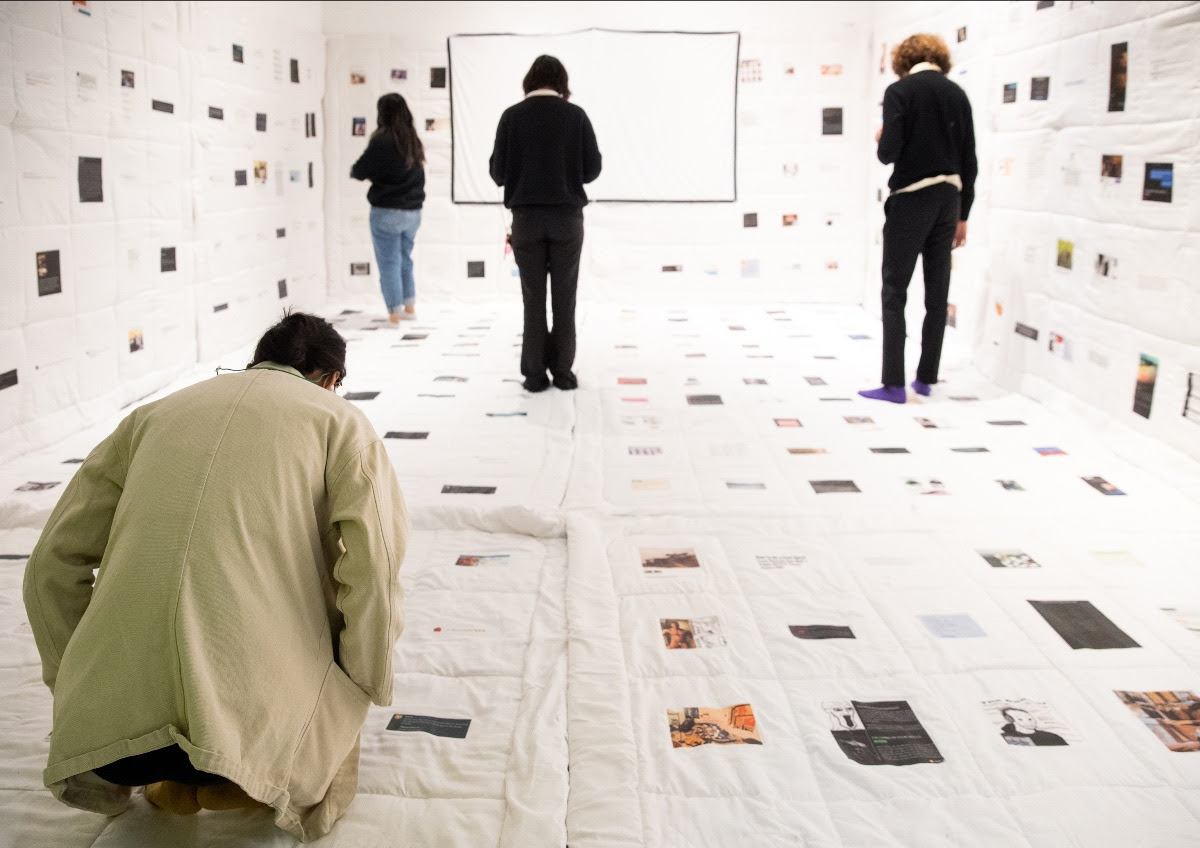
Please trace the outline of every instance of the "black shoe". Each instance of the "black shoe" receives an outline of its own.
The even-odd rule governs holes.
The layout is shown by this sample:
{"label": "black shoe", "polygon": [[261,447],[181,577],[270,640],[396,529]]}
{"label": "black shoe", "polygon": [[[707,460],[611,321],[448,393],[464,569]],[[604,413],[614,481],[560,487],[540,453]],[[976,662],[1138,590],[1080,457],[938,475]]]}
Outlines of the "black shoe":
{"label": "black shoe", "polygon": [[539,381],[533,378],[528,378],[523,381],[522,385],[525,390],[532,393],[538,393],[547,390],[550,386],[550,381],[543,376]]}
{"label": "black shoe", "polygon": [[571,371],[563,375],[556,375],[553,379],[553,385],[560,390],[573,390],[578,388],[578,381],[575,375]]}

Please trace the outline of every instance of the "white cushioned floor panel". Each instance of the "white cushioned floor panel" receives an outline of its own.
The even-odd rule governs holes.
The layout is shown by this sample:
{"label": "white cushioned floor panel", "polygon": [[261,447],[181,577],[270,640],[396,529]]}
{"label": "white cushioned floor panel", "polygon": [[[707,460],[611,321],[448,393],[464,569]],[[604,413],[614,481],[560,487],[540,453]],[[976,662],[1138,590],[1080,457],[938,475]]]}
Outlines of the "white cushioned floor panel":
{"label": "white cushioned floor panel", "polygon": [[[395,703],[371,710],[364,728],[359,797],[321,845],[726,847],[731,846],[1178,846],[1200,841],[1200,752],[1186,751],[1200,727],[1187,708],[1200,698],[1200,536],[1192,499],[1197,470],[1181,459],[1170,482],[1117,455],[1101,435],[954,367],[932,396],[898,406],[863,401],[855,390],[876,384],[879,327],[862,310],[838,307],[580,307],[579,391],[524,394],[518,382],[520,308],[513,303],[422,307],[419,319],[392,328],[372,304],[327,309],[350,343],[345,397],[365,411],[384,438],[413,514],[415,536],[403,569],[407,627],[397,646]],[[111,819],[66,808],[41,787],[51,710],[19,592],[26,557],[78,460],[115,425],[117,419],[0,467],[0,844],[26,846],[295,845],[264,813],[211,813],[175,820],[136,797],[130,811]],[[387,730],[395,716],[435,717],[466,736]],[[248,350],[196,368],[179,386],[246,363]]]}

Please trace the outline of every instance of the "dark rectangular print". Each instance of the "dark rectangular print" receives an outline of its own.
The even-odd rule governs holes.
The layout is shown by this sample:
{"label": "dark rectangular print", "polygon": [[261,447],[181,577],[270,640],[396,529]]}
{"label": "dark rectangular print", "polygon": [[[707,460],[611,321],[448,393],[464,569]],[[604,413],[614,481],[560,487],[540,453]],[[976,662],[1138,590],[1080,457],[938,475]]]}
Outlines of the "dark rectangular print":
{"label": "dark rectangular print", "polygon": [[794,637],[801,639],[812,639],[816,640],[831,639],[856,639],[850,627],[846,626],[822,625],[789,625],[789,630]]}
{"label": "dark rectangular print", "polygon": [[1128,59],[1128,41],[1111,45],[1110,76],[1108,112],[1124,111],[1126,98]]}
{"label": "dark rectangular print", "polygon": [[843,111],[841,107],[822,108],[822,135],[843,135]]}
{"label": "dark rectangular print", "polygon": [[496,493],[496,486],[452,485],[448,484],[442,487],[441,493],[446,494],[483,494],[488,495]]}
{"label": "dark rectangular print", "polygon": [[1172,202],[1173,176],[1173,163],[1151,163],[1147,162],[1145,166],[1145,173],[1143,191],[1143,200],[1168,203]]}
{"label": "dark rectangular print", "polygon": [[392,439],[417,440],[423,440],[428,438],[429,432],[390,431],[386,433],[385,438]]}
{"label": "dark rectangular print", "polygon": [[1121,630],[1089,601],[1037,601],[1028,601],[1054,630],[1074,649],[1111,649],[1140,648],[1139,644]]}
{"label": "dark rectangular print", "polygon": [[60,266],[60,250],[53,250],[36,253],[36,265],[38,281],[38,297],[61,293],[62,289],[62,282]]}
{"label": "dark rectangular print", "polygon": [[77,176],[80,203],[103,203],[102,159],[98,157],[78,157],[78,171]]}
{"label": "dark rectangular print", "polygon": [[435,736],[449,738],[466,738],[471,721],[470,719],[453,719],[425,716],[402,714],[395,714],[387,725],[387,730],[406,732],[424,732]]}

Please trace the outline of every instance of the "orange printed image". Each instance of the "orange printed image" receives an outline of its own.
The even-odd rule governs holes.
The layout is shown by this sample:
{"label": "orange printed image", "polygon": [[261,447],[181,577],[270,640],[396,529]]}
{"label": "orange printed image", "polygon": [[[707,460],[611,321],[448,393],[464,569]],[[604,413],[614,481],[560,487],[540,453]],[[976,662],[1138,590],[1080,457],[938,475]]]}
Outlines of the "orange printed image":
{"label": "orange printed image", "polygon": [[689,707],[678,710],[667,710],[673,748],[694,747],[707,744],[762,744],[751,704],[739,704],[734,706],[716,708],[702,707]]}

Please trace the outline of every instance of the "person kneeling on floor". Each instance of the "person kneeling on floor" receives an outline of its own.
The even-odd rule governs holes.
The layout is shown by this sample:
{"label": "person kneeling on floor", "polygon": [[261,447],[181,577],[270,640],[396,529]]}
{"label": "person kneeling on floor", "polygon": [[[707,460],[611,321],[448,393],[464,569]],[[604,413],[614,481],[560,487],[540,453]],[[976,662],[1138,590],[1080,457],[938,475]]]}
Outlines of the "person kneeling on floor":
{"label": "person kneeling on floor", "polygon": [[23,597],[53,700],[53,726],[44,783],[66,804],[112,816],[128,808],[132,787],[143,786],[149,803],[176,814],[239,807],[272,807],[277,825],[304,842],[329,832],[357,790],[359,735],[370,702],[388,706],[393,693],[392,649],[402,627],[400,568],[410,531],[403,498],[382,442],[364,414],[334,393],[345,375],[346,343],[333,326],[317,316],[289,314],[264,334],[246,371],[212,378],[136,409],[93,450],[64,491],[27,563]]}

